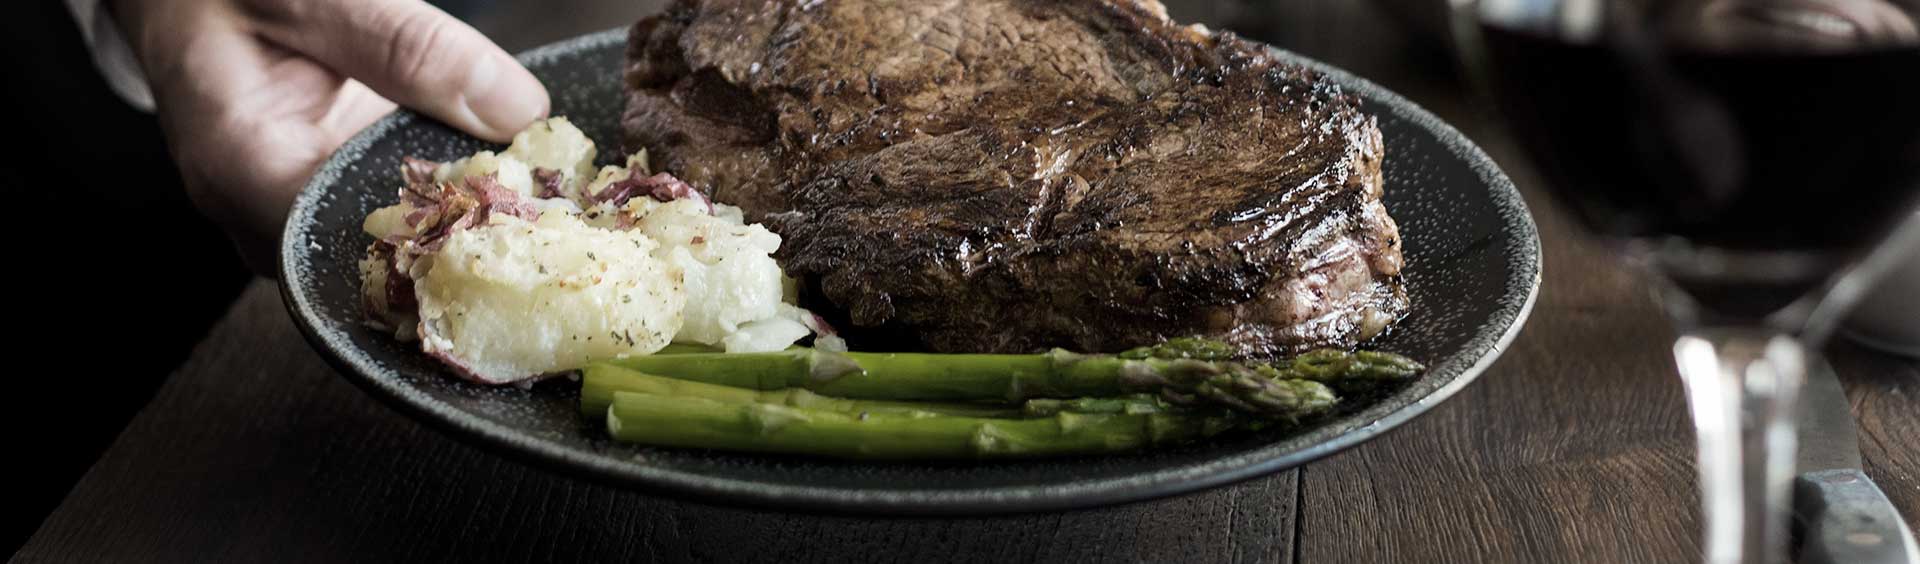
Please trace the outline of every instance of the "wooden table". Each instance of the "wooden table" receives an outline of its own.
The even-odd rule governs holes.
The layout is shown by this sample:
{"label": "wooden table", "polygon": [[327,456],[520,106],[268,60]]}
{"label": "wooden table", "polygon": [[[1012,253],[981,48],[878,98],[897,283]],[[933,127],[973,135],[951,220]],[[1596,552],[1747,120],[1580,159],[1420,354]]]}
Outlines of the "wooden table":
{"label": "wooden table", "polygon": [[[1482,379],[1445,404],[1391,434],[1299,469],[1178,498],[1079,512],[979,519],[864,519],[771,513],[660,499],[546,473],[482,452],[416,424],[373,400],[327,368],[293,329],[270,282],[254,284],[15,558],[20,561],[226,561],[601,560],[729,562],[772,559],[808,562],[896,561],[1605,562],[1683,562],[1697,560],[1699,525],[1687,412],[1667,353],[1672,333],[1635,281],[1574,232],[1552,202],[1528,192],[1546,245],[1546,281],[1528,327]],[[1408,57],[1406,43],[1378,29],[1382,22],[1345,0],[1313,1],[1268,30],[1284,44],[1374,78],[1426,105],[1483,144],[1526,190],[1538,185],[1508,141],[1465,104],[1439,57]],[[1903,445],[1920,430],[1920,366],[1842,345],[1833,352],[1860,421],[1868,470],[1907,515],[1920,517],[1920,449]],[[511,47],[579,31],[544,28]]]}

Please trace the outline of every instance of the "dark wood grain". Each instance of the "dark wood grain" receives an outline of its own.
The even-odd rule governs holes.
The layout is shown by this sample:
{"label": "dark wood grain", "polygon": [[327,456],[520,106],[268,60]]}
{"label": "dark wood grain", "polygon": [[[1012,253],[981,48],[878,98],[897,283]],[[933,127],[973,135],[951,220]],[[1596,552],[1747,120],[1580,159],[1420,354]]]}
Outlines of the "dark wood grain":
{"label": "dark wood grain", "polygon": [[1297,493],[1292,472],[1161,502],[1071,513],[961,520],[906,519],[878,520],[759,512],[655,498],[545,473],[484,453],[419,426],[371,399],[326,367],[296,333],[272,284],[261,282],[251,288],[19,554],[17,561],[233,561],[237,562],[470,560],[722,562],[760,561],[823,562],[1035,561],[1064,562],[1160,561],[1285,562],[1291,556]]}
{"label": "dark wood grain", "polygon": [[[1435,43],[1398,34],[1369,3],[1350,0],[1295,0],[1272,2],[1169,2],[1176,17],[1234,29],[1355,71],[1422,103],[1486,147],[1527,193],[1540,225],[1547,258],[1545,283],[1529,326],[1481,380],[1447,403],[1393,433],[1302,469],[1185,497],[1084,512],[963,520],[874,520],[761,512],[656,498],[532,470],[438,435],[381,406],[329,371],[295,334],[269,284],[255,285],[15,558],[19,561],[346,561],[473,560],[731,562],[1047,561],[1366,562],[1697,562],[1699,526],[1687,411],[1667,353],[1673,334],[1636,279],[1569,227],[1510,143],[1467,99]],[[1841,345],[1832,352],[1859,417],[1867,469],[1908,516],[1920,511],[1920,365]],[[475,24],[515,49],[608,26],[652,9],[647,2],[570,1],[511,4]]]}

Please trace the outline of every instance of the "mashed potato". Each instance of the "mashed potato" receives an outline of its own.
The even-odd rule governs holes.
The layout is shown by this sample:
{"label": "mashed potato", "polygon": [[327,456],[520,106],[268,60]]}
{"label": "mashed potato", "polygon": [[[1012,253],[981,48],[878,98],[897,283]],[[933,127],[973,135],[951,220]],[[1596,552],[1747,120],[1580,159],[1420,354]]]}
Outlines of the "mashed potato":
{"label": "mashed potato", "polygon": [[[635,198],[608,215],[631,222],[631,229],[661,243],[652,256],[683,271],[688,304],[682,329],[674,339],[678,342],[722,346],[731,353],[781,349],[807,334],[805,327],[781,317],[788,281],[771,255],[780,245],[780,237],[758,225],[744,225],[736,207],[712,205],[717,213],[709,213],[706,203],[688,198],[663,203],[650,198]],[[748,324],[763,321],[770,323],[784,321],[800,329],[800,333],[782,343],[757,344],[767,339],[727,339]],[[755,332],[762,335],[774,329],[762,327]]]}
{"label": "mashed potato", "polygon": [[489,225],[453,232],[438,251],[422,259],[424,273],[415,280],[422,348],[482,382],[498,383],[581,367],[591,360],[652,353],[666,346],[680,328],[686,296],[680,280],[682,273],[649,255],[656,245],[639,233],[591,228],[570,214],[550,211],[531,223],[510,215],[494,215]]}
{"label": "mashed potato", "polygon": [[[594,143],[564,117],[556,117],[533,124],[515,136],[505,155],[523,163],[530,168],[548,168],[564,174],[568,186],[576,189],[564,192],[569,195],[578,193],[577,188],[593,177],[595,170],[593,164],[597,151]],[[644,163],[645,151],[638,154]]]}
{"label": "mashed potato", "polygon": [[[463,159],[441,165],[434,172],[435,181],[443,182],[496,173],[501,183],[527,198],[542,198],[541,187],[536,185],[533,171],[542,168],[555,171],[562,176],[561,197],[580,203],[580,188],[596,173],[592,163],[597,154],[597,149],[591,140],[564,117],[557,117],[535,123],[515,136],[509,148],[501,153],[482,151]],[[638,155],[644,163],[644,151]]]}
{"label": "mashed potato", "polygon": [[362,266],[363,290],[371,317],[405,332],[411,326],[424,349],[474,380],[490,383],[513,382],[577,369],[594,360],[653,353],[672,341],[718,346],[730,352],[781,350],[812,334],[814,316],[792,304],[792,284],[772,258],[781,237],[758,225],[745,223],[739,209],[709,202],[697,191],[666,174],[651,174],[644,151],[630,156],[622,166],[593,167],[595,145],[562,117],[529,126],[504,152],[480,152],[459,161],[416,169],[420,184],[402,190],[402,203],[371,212],[362,227],[377,240]]}

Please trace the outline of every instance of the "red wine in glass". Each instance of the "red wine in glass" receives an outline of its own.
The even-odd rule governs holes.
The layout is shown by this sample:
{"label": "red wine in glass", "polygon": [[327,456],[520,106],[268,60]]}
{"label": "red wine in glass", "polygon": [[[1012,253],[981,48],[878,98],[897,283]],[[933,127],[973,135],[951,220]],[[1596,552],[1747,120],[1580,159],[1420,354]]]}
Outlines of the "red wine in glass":
{"label": "red wine in glass", "polygon": [[1854,50],[1716,49],[1682,46],[1646,47],[1654,52],[1630,56],[1602,41],[1571,42],[1536,31],[1483,23],[1481,33],[1495,104],[1549,180],[1547,185],[1588,227],[1608,237],[1659,245],[1672,238],[1690,245],[1729,252],[1788,256],[1801,268],[1749,275],[1749,280],[1699,280],[1686,288],[1711,313],[1765,317],[1820,287],[1904,220],[1920,187],[1920,46],[1875,46]]}

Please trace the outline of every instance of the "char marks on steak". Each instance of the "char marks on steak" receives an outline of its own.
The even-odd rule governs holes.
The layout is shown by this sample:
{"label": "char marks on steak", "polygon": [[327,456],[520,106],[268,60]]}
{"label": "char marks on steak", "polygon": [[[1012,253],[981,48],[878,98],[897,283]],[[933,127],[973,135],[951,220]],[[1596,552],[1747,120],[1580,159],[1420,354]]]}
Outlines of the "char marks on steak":
{"label": "char marks on steak", "polygon": [[1382,147],[1376,122],[1319,73],[1270,60],[1261,47],[1228,34],[1174,25],[1155,1],[1108,0],[683,0],[633,26],[629,41],[624,129],[629,149],[647,148],[658,165],[722,201],[738,205],[786,237],[779,258],[790,275],[803,276],[858,326],[904,327],[936,351],[1031,351],[1055,346],[1086,351],[1112,351],[1186,335],[1220,336],[1250,355],[1282,354],[1316,346],[1348,346],[1377,333],[1406,310],[1397,228],[1380,203]]}

